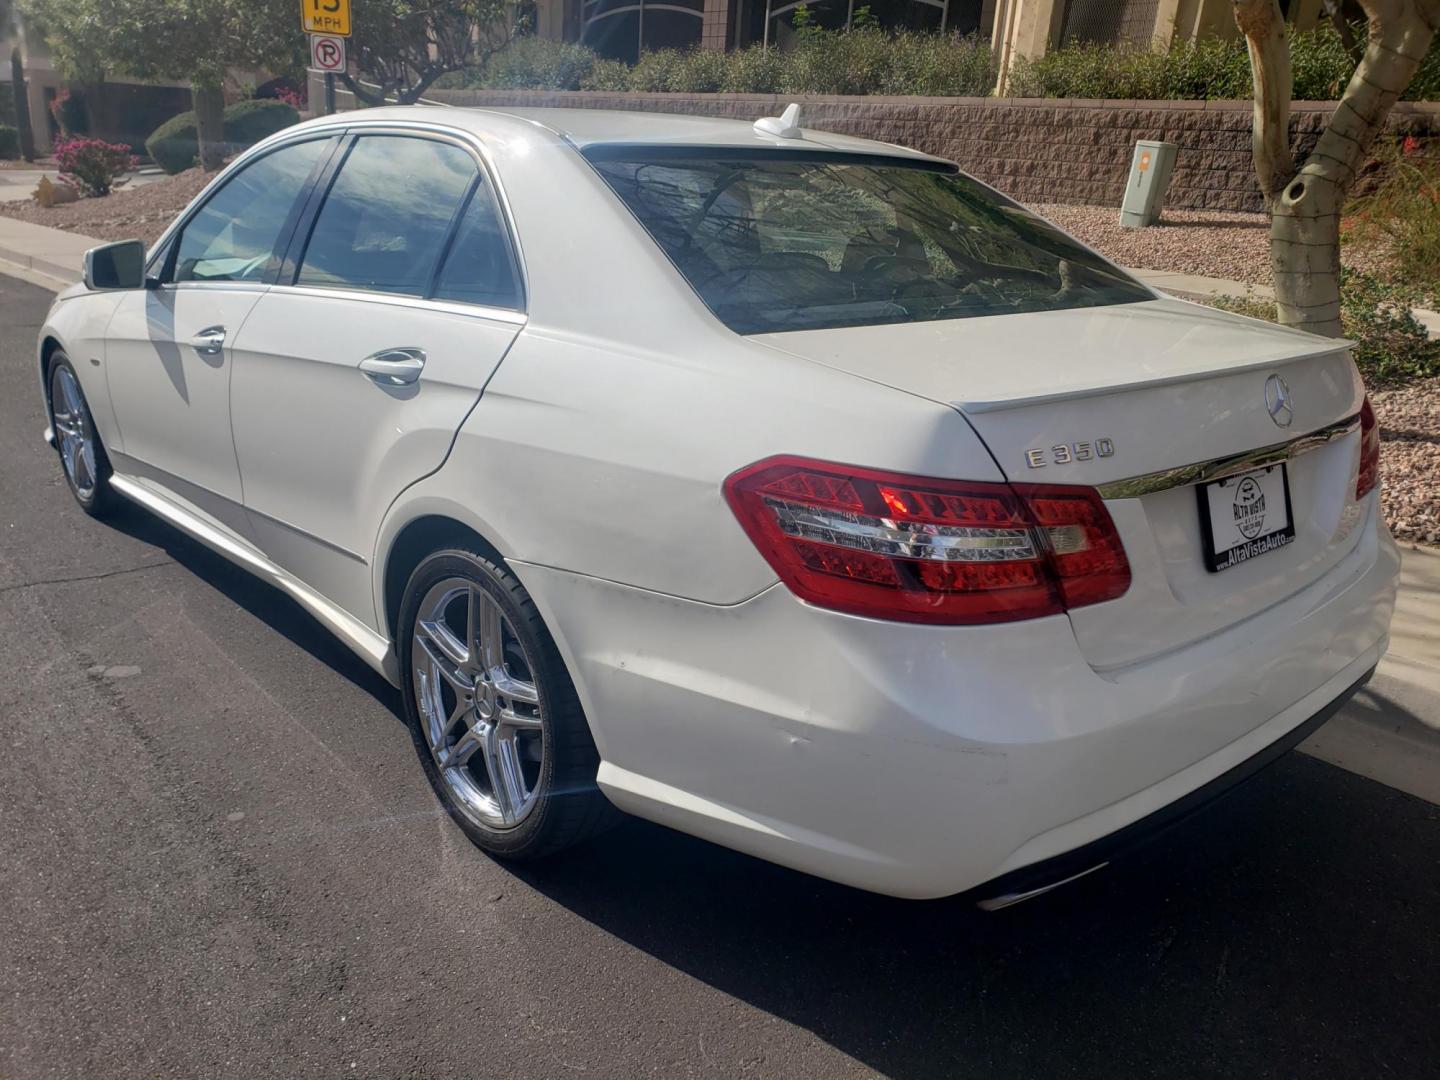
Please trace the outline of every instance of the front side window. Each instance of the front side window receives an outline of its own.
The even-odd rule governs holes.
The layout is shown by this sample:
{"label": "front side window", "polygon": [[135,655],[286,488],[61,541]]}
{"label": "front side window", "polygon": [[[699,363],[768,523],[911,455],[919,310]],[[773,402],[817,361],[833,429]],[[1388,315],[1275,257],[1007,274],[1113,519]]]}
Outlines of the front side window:
{"label": "front side window", "polygon": [[593,148],[587,156],[711,309],[733,331],[751,333],[910,322],[1136,302],[1154,298],[1148,290],[1035,215],[948,166],[884,157],[807,152],[609,146]]}
{"label": "front side window", "polygon": [[479,174],[473,158],[457,145],[428,139],[379,135],[358,138],[341,167],[319,213],[300,264],[297,284],[369,290],[416,296],[426,295],[453,220]]}
{"label": "front side window", "polygon": [[185,224],[178,240],[173,281],[254,281],[263,278],[294,204],[324,152],[330,147],[329,139],[315,139],[281,148],[261,157],[230,178]]}

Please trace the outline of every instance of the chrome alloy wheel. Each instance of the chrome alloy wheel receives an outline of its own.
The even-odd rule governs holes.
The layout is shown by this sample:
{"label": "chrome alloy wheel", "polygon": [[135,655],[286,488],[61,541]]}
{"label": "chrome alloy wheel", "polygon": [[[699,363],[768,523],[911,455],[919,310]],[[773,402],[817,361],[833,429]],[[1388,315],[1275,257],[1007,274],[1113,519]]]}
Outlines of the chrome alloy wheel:
{"label": "chrome alloy wheel", "polygon": [[53,426],[67,478],[81,499],[88,500],[93,496],[97,482],[97,465],[93,426],[75,374],[67,365],[57,365],[52,378],[51,395]]}
{"label": "chrome alloy wheel", "polygon": [[422,730],[442,782],[457,808],[477,823],[492,829],[510,829],[521,823],[537,806],[544,754],[542,712],[530,659],[497,601],[481,586],[464,578],[452,576],[431,587],[420,603],[412,639],[411,667]]}

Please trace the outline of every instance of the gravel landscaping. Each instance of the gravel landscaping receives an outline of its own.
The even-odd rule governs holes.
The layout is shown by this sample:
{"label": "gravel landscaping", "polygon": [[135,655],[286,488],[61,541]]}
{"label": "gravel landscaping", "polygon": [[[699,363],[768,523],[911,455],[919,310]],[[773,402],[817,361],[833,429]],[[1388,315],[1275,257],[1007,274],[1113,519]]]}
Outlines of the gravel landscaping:
{"label": "gravel landscaping", "polygon": [[1397,539],[1440,545],[1440,426],[1440,378],[1423,381],[1397,390],[1377,392],[1371,396],[1382,433],[1381,497],[1385,515]]}
{"label": "gravel landscaping", "polygon": [[166,226],[204,187],[213,176],[197,168],[130,190],[122,188],[107,197],[86,199],[45,209],[30,200],[0,203],[0,214],[36,224],[78,233],[104,240],[140,239],[148,244],[158,239]]}
{"label": "gravel landscaping", "polygon": [[[1036,211],[1122,266],[1214,277],[1258,285],[1271,284],[1268,243],[1268,217],[1263,214],[1178,209],[1165,211],[1158,225],[1143,229],[1122,228],[1118,223],[1119,211],[1113,208],[1056,204],[1036,205]],[[1349,246],[1342,253],[1346,265],[1359,269],[1374,269],[1375,255]]]}

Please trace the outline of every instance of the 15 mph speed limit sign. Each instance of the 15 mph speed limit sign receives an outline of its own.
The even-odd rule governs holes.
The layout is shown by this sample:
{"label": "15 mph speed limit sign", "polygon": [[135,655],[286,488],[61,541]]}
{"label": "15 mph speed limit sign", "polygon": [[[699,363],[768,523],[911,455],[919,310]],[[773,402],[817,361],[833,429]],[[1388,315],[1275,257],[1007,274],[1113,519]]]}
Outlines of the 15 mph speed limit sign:
{"label": "15 mph speed limit sign", "polygon": [[346,70],[346,53],[345,40],[340,37],[321,35],[310,35],[310,43],[311,69],[324,73],[338,73]]}
{"label": "15 mph speed limit sign", "polygon": [[303,29],[308,33],[346,37],[351,36],[351,21],[350,0],[301,0]]}

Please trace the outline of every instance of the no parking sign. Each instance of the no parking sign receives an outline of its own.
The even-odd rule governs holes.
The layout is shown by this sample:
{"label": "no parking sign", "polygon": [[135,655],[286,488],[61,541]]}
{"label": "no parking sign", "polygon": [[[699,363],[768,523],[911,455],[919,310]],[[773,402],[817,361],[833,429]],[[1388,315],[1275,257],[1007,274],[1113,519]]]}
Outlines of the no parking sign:
{"label": "no parking sign", "polygon": [[343,72],[346,68],[346,51],[344,38],[326,35],[310,35],[311,69],[328,74]]}

